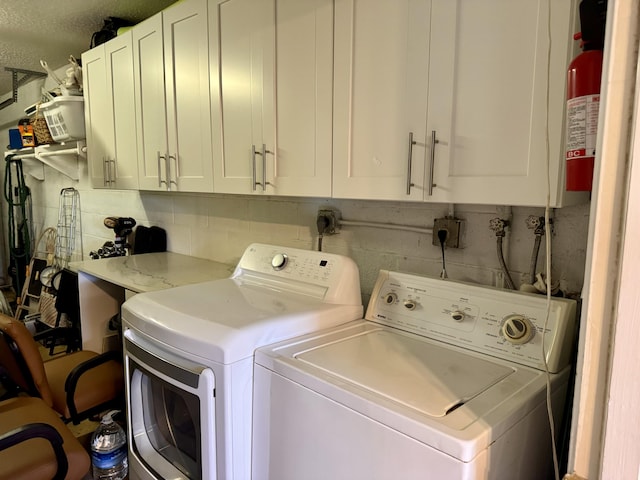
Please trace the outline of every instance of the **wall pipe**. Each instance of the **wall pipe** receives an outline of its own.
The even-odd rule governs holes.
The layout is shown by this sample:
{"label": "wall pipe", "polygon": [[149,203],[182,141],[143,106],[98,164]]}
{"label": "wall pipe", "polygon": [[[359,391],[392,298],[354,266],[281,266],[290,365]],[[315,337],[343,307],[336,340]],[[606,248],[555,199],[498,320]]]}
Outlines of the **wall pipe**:
{"label": "wall pipe", "polygon": [[433,233],[433,228],[422,227],[408,226],[395,224],[379,223],[373,222],[353,221],[341,219],[340,218],[339,223],[342,227],[343,226],[367,227],[389,229],[395,230],[408,231],[430,235],[434,234]]}

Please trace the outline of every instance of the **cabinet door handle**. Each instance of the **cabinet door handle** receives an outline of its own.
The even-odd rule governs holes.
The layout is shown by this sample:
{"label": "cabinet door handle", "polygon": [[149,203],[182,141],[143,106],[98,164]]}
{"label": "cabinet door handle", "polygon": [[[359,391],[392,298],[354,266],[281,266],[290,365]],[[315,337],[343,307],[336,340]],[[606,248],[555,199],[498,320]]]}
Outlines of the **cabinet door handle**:
{"label": "cabinet door handle", "polygon": [[433,193],[433,188],[437,186],[434,182],[434,174],[435,152],[435,145],[440,142],[436,137],[436,131],[432,129],[431,133],[430,156],[429,176],[428,193],[430,197]]}
{"label": "cabinet door handle", "polygon": [[162,180],[161,173],[161,160],[166,160],[165,156],[161,155],[159,151],[157,153],[158,181],[158,187],[161,187],[164,182],[165,186],[167,183],[166,181]]}
{"label": "cabinet door handle", "polygon": [[255,193],[257,184],[256,181],[256,147],[255,145],[251,145],[251,188]]}
{"label": "cabinet door handle", "polygon": [[255,145],[252,145],[252,190],[256,192],[256,187],[259,183],[257,182],[256,159],[256,155],[261,153],[257,152],[256,153]]}
{"label": "cabinet door handle", "polygon": [[[176,155],[170,155],[168,156],[167,167],[167,177],[169,185],[170,186],[171,184],[175,185],[177,190],[178,183],[177,185],[177,179],[179,175],[178,168],[177,152]],[[175,176],[176,180],[172,180],[170,164],[172,159],[173,160],[175,165]]]}
{"label": "cabinet door handle", "polygon": [[108,183],[107,165],[107,161],[106,157],[103,157],[103,186],[107,187]]}
{"label": "cabinet door handle", "polygon": [[267,153],[271,153],[270,151],[266,150],[266,145],[262,143],[262,148],[261,152],[262,158],[262,188],[263,192],[266,191],[267,180],[266,177],[266,155]]}
{"label": "cabinet door handle", "polygon": [[413,139],[413,132],[409,132],[408,156],[407,163],[407,171],[406,194],[410,196],[411,188],[414,184],[411,182],[412,166],[412,155],[413,145],[417,144]]}
{"label": "cabinet door handle", "polygon": [[164,158],[165,162],[165,181],[166,189],[167,191],[171,191],[170,177],[170,166],[169,162],[170,160],[170,156],[168,151],[166,151],[165,154]]}
{"label": "cabinet door handle", "polygon": [[[115,184],[116,182],[116,174],[115,176],[116,170],[116,161],[115,159],[112,159],[108,160],[108,169],[109,183],[111,184]],[[111,168],[113,165],[113,169]]]}

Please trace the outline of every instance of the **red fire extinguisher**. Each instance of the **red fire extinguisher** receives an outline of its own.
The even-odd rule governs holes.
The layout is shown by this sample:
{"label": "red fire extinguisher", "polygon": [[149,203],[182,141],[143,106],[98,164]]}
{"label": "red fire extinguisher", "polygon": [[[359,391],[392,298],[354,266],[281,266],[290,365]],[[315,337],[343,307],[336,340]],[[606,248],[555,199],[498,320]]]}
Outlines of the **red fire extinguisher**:
{"label": "red fire extinguisher", "polygon": [[582,31],[574,35],[574,40],[581,40],[582,51],[569,65],[567,76],[566,134],[566,190],[571,191],[590,191],[592,187],[598,123],[603,56],[604,30],[606,10],[606,0],[583,0],[580,5],[580,16]]}

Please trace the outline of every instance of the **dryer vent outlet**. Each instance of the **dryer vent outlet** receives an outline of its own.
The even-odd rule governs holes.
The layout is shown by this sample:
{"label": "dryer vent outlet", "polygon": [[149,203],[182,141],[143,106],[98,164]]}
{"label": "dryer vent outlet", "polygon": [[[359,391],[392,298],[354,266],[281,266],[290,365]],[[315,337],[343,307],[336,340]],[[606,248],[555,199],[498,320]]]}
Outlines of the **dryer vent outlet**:
{"label": "dryer vent outlet", "polygon": [[449,248],[460,248],[460,233],[462,220],[454,218],[438,218],[434,220],[433,233],[433,239],[432,244],[435,246],[441,246],[439,232],[446,232],[445,241],[445,246]]}

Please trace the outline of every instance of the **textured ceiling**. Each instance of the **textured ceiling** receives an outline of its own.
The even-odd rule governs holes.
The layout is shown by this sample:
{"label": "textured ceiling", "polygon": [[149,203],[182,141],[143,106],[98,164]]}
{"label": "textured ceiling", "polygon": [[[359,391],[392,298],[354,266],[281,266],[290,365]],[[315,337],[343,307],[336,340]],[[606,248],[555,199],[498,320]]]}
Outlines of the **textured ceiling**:
{"label": "textured ceiling", "polygon": [[12,74],[4,69],[8,67],[44,72],[40,64],[41,58],[54,70],[67,65],[70,54],[80,59],[81,53],[89,49],[92,34],[101,29],[107,17],[118,17],[136,23],[149,17],[176,1],[174,0],[22,0],[18,1],[0,0],[0,96],[12,91]]}

